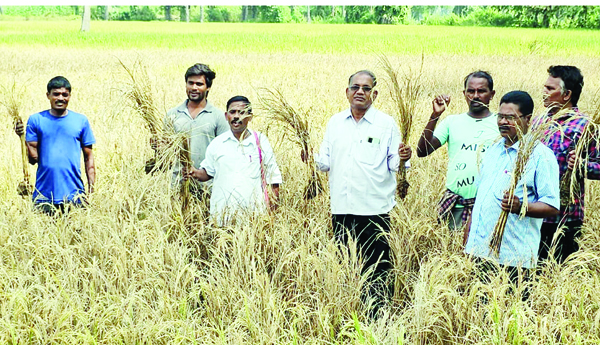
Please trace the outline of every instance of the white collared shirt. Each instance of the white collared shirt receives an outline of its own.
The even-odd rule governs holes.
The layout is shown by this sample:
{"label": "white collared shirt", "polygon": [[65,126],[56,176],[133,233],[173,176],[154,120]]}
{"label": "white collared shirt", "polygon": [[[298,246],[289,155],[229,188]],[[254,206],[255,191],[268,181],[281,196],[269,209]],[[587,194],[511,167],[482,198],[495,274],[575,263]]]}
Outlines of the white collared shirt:
{"label": "white collared shirt", "polygon": [[[200,166],[205,169],[208,175],[213,176],[213,183],[210,204],[210,214],[217,219],[220,225],[227,223],[228,219],[235,214],[245,211],[254,211],[265,212],[266,208],[264,192],[262,188],[260,156],[253,130],[241,143],[235,138],[232,132],[228,131],[215,138],[208,146],[205,157]],[[282,176],[275,160],[272,148],[266,136],[257,132],[262,153],[262,157],[267,185],[282,183]]]}
{"label": "white collared shirt", "polygon": [[396,176],[400,160],[398,151],[401,140],[399,130],[393,118],[371,106],[361,120],[357,122],[352,116],[350,108],[332,116],[327,125],[326,132],[319,153],[315,158],[319,170],[329,172],[330,197],[332,214],[375,215],[388,213],[395,205]]}

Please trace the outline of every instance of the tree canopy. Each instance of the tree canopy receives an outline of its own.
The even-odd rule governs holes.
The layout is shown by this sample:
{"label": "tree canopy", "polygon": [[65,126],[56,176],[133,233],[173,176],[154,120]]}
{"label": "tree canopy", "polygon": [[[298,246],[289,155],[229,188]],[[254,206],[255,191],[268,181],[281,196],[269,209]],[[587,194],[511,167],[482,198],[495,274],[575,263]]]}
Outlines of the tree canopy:
{"label": "tree canopy", "polygon": [[[195,22],[245,22],[290,23],[296,22],[323,23],[399,24],[486,26],[547,28],[579,28],[596,29],[600,28],[600,6],[422,6],[284,6],[280,5],[262,6],[146,6],[129,5],[131,6],[91,6],[91,19],[96,20],[147,21],[161,20],[166,21],[176,20]],[[9,18],[12,16],[29,17],[41,17],[78,16],[82,13],[83,6],[3,6],[0,14],[0,18]]]}

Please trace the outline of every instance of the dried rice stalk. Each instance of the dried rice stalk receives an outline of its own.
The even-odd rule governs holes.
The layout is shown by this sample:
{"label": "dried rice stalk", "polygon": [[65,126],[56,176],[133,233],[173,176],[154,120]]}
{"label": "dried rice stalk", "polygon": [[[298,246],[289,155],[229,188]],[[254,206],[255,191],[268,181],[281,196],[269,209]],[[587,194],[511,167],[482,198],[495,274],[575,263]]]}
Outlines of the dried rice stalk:
{"label": "dried rice stalk", "polygon": [[[129,89],[126,93],[127,97],[132,101],[133,107],[145,122],[155,144],[152,148],[155,152],[153,157],[146,162],[145,169],[146,173],[152,173],[166,170],[178,161],[180,162],[184,170],[189,170],[193,165],[191,158],[191,153],[189,147],[189,134],[184,132],[178,133],[174,132],[173,124],[169,121],[163,122],[164,115],[157,108],[154,103],[154,99],[147,71],[139,60],[134,63],[133,67],[129,67],[119,60],[120,64],[125,70],[131,79],[131,83]],[[189,213],[191,202],[190,180],[184,180],[180,185],[180,194],[182,205],[182,214],[186,222],[189,218]]]}
{"label": "dried rice stalk", "polygon": [[[11,90],[4,90],[9,96],[1,103],[6,107],[8,114],[12,119],[15,126],[18,124],[25,124],[21,116],[20,117],[20,112],[22,105],[21,100],[24,99],[21,92],[16,89],[16,83],[13,83]],[[32,187],[30,183],[30,176],[28,166],[29,162],[25,134],[22,135],[20,135],[21,148],[22,168],[24,179],[19,184],[17,190],[19,195],[24,196],[32,195]]]}
{"label": "dried rice stalk", "polygon": [[[189,171],[193,166],[189,144],[189,136],[186,134],[184,134],[181,139],[181,148],[179,152],[179,160],[181,163],[183,171]],[[181,186],[182,212],[184,219],[188,218],[191,199],[190,185],[191,181],[188,179],[182,180]]]}
{"label": "dried rice stalk", "polygon": [[[403,143],[409,143],[413,119],[418,100],[424,90],[422,76],[424,61],[424,54],[422,54],[421,64],[418,74],[411,71],[403,76],[399,76],[398,72],[393,68],[388,58],[384,55],[379,55],[379,60],[391,83],[390,95],[397,108],[397,119],[401,136]],[[401,199],[405,198],[408,192],[409,184],[407,180],[406,167],[400,164],[397,179],[397,188],[398,194]]]}
{"label": "dried rice stalk", "polygon": [[155,141],[156,145],[152,147],[155,152],[154,157],[149,159],[146,163],[145,168],[146,173],[150,173],[156,170],[163,170],[164,165],[156,164],[160,161],[158,147],[164,145],[165,139],[163,120],[164,115],[158,110],[154,103],[151,85],[148,81],[149,79],[148,74],[145,68],[139,60],[134,63],[133,67],[128,67],[120,59],[119,62],[131,79],[131,83],[125,95],[130,99],[136,112],[141,116],[152,136],[151,141]]}
{"label": "dried rice stalk", "polygon": [[274,88],[274,90],[263,88],[263,95],[259,95],[259,102],[268,114],[270,118],[282,124],[284,128],[292,134],[290,139],[301,147],[303,156],[307,157],[307,164],[310,170],[310,177],[304,192],[304,200],[311,200],[323,191],[322,181],[316,170],[314,158],[310,153],[313,147],[310,138],[310,133],[308,121],[308,112],[304,110],[300,112],[293,108],[285,99],[280,90]]}

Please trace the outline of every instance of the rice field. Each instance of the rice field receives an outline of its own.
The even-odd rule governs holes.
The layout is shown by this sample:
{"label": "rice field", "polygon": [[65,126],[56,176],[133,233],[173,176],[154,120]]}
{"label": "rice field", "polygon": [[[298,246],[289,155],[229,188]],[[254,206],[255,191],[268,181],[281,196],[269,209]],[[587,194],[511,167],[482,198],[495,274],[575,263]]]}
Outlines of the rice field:
{"label": "rice field", "polygon": [[[376,107],[392,114],[396,109],[379,55],[384,53],[401,74],[419,69],[423,52],[422,91],[417,102],[409,143],[414,148],[431,110],[431,101],[436,94],[447,93],[453,98],[445,115],[466,111],[461,80],[470,72],[480,68],[493,74],[497,95],[490,107],[497,109],[501,95],[516,88],[528,91],[539,106],[549,64],[573,64],[581,69],[586,81],[579,107],[590,112],[597,109],[600,86],[600,46],[594,31],[407,26],[93,22],[90,34],[79,34],[79,22],[0,22],[0,96],[4,100],[17,91],[23,117],[47,108],[46,81],[59,74],[68,78],[74,88],[69,108],[88,115],[98,144],[94,145],[97,173],[96,191],[90,198],[90,206],[54,219],[32,212],[31,201],[17,195],[17,186],[23,178],[19,139],[12,130],[12,117],[3,109],[0,118],[0,235],[0,344],[500,344],[600,344],[600,188],[597,181],[588,182],[586,222],[580,252],[564,265],[549,265],[530,286],[532,296],[525,302],[510,291],[507,275],[492,275],[490,284],[479,282],[472,262],[462,254],[461,236],[436,223],[435,206],[443,190],[446,165],[445,148],[425,159],[413,158],[407,177],[411,187],[392,213],[394,231],[389,235],[394,257],[395,297],[380,319],[370,320],[360,302],[361,277],[355,251],[339,252],[330,228],[328,192],[306,202],[303,193],[312,171],[300,160],[300,149],[258,103],[262,88],[278,89],[293,108],[307,112],[312,146],[319,146],[328,118],[348,106],[344,92],[349,74],[361,69],[372,69],[379,78]],[[171,197],[169,173],[146,175],[143,166],[152,155],[147,127],[126,96],[130,80],[119,60],[131,67],[138,60],[146,67],[154,104],[163,112],[185,100],[184,71],[195,62],[207,63],[218,73],[208,99],[222,110],[230,97],[241,93],[255,103],[252,128],[267,132],[283,175],[281,207],[273,217],[255,218],[231,228],[213,228],[196,219],[190,224]],[[192,213],[203,214],[201,204],[192,204]]]}

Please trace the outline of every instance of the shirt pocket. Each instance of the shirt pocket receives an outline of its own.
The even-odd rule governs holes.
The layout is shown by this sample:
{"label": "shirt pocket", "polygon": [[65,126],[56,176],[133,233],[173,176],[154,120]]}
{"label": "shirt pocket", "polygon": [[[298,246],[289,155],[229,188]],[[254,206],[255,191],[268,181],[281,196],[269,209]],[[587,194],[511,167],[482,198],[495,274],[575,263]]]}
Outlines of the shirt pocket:
{"label": "shirt pocket", "polygon": [[[535,186],[535,170],[526,169],[526,171],[522,174],[521,178],[518,182],[514,192],[514,194],[522,203],[524,199],[524,195],[527,195],[527,202],[535,202],[537,198],[536,198],[534,194]],[[506,184],[506,188],[510,187],[511,180],[509,178]],[[502,195],[497,195],[501,201],[503,197],[503,192]]]}
{"label": "shirt pocket", "polygon": [[[242,175],[246,178],[250,180],[260,179],[261,177],[261,157],[257,149],[252,151],[254,152],[247,153],[243,162],[244,168]],[[264,156],[262,158],[264,161]]]}
{"label": "shirt pocket", "polygon": [[[504,197],[504,193],[510,188],[512,172],[507,169],[500,171],[495,177],[494,186],[494,191],[493,193],[499,204],[500,204]],[[516,190],[515,194],[518,192]]]}
{"label": "shirt pocket", "polygon": [[359,162],[369,165],[378,165],[382,160],[382,156],[386,154],[383,149],[380,140],[381,139],[370,137],[364,138],[357,143],[356,158]]}

